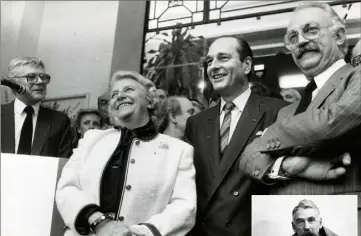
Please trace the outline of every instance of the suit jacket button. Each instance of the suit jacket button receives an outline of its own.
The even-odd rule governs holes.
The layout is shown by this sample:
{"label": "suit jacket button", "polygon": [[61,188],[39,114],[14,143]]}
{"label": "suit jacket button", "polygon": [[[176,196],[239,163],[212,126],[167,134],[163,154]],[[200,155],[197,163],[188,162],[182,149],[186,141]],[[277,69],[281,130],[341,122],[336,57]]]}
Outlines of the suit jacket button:
{"label": "suit jacket button", "polygon": [[272,141],[271,146],[272,149],[276,147],[275,143],[273,142]]}
{"label": "suit jacket button", "polygon": [[131,185],[126,185],[126,189],[129,190],[131,189]]}
{"label": "suit jacket button", "polygon": [[130,162],[130,163],[134,164],[135,163],[135,159],[131,159]]}
{"label": "suit jacket button", "polygon": [[276,147],[279,147],[280,146],[280,142],[278,140],[276,143]]}
{"label": "suit jacket button", "polygon": [[124,217],[123,216],[119,216],[118,219],[119,221],[123,221],[124,219]]}
{"label": "suit jacket button", "polygon": [[271,147],[272,146],[268,143],[266,146],[267,149],[270,149]]}
{"label": "suit jacket button", "polygon": [[255,170],[253,173],[254,176],[258,176],[259,174],[259,170]]}
{"label": "suit jacket button", "polygon": [[138,146],[140,143],[140,141],[138,140],[134,143]]}
{"label": "suit jacket button", "polygon": [[256,122],[256,119],[252,119],[253,122]]}
{"label": "suit jacket button", "polygon": [[233,194],[233,196],[237,197],[238,195],[239,197],[239,192],[238,191],[234,191]]}
{"label": "suit jacket button", "polygon": [[231,227],[232,223],[231,225],[231,222],[227,221],[225,225],[227,227]]}

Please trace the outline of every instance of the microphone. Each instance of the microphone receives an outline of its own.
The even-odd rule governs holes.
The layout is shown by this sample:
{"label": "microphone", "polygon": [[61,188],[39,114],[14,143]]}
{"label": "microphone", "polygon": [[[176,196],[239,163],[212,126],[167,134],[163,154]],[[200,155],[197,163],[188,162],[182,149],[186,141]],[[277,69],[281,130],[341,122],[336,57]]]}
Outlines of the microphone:
{"label": "microphone", "polygon": [[26,92],[26,87],[23,85],[18,84],[10,80],[6,79],[2,77],[1,80],[1,85],[7,86],[8,87],[14,90],[16,93],[23,94]]}

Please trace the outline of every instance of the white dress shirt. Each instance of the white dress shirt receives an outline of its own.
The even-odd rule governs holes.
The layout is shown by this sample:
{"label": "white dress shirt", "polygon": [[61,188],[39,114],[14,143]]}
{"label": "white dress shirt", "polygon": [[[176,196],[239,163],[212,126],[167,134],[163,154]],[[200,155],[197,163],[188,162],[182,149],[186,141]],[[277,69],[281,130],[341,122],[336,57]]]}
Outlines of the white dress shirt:
{"label": "white dress shirt", "polygon": [[[228,143],[229,143],[234,132],[236,126],[247,102],[249,98],[251,93],[251,89],[249,88],[241,94],[232,101],[235,105],[235,106],[231,112],[231,116],[230,131],[228,138]],[[226,101],[222,98],[221,97],[220,116],[220,130],[223,123],[225,112],[223,109],[224,105],[225,107]]]}
{"label": "white dress shirt", "polygon": [[[23,103],[23,102],[16,98],[14,104],[14,110],[15,130],[15,153],[17,153],[19,143],[21,134],[22,127],[26,117],[26,113],[24,110],[27,105]],[[33,105],[32,106],[34,110],[33,117],[32,122],[33,120],[33,129],[32,140],[33,142],[36,125],[36,124],[40,106],[38,102],[37,104]]]}
{"label": "white dress shirt", "polygon": [[325,71],[314,77],[314,80],[317,86],[317,88],[313,91],[312,96],[312,100],[313,100],[319,91],[324,85],[327,81],[336,71],[346,64],[346,63],[343,58],[334,63],[327,69]]}
{"label": "white dress shirt", "polygon": [[[346,64],[343,58],[334,63],[327,69],[325,71],[314,77],[314,80],[317,86],[317,88],[313,91],[312,96],[312,100],[315,98],[317,94],[320,90],[336,71]],[[278,175],[281,168],[282,163],[285,156],[281,156],[283,157],[279,157],[273,165],[270,172],[269,177],[272,179],[288,179],[286,178]]]}

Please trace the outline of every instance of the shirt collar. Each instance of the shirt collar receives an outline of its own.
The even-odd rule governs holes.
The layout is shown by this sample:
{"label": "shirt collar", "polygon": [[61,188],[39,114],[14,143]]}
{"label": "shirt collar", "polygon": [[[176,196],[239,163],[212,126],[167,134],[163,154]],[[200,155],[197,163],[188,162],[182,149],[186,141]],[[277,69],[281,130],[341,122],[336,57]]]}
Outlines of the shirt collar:
{"label": "shirt collar", "polygon": [[[246,104],[251,93],[251,89],[249,88],[241,94],[232,101],[235,105],[240,111],[243,111]],[[220,114],[221,112],[222,114],[223,108],[225,106],[226,102],[222,97],[221,100]]]}
{"label": "shirt collar", "polygon": [[[20,115],[24,110],[27,105],[17,98],[16,98],[14,102],[14,112],[15,114]],[[39,111],[40,105],[39,103],[34,104],[36,105],[32,105],[32,106],[34,110],[34,115],[37,116]]]}
{"label": "shirt collar", "polygon": [[334,63],[327,69],[325,71],[314,77],[314,80],[316,84],[318,89],[321,89],[323,86],[327,81],[334,73],[335,72],[339,69],[346,64],[344,60],[345,59],[340,59]]}

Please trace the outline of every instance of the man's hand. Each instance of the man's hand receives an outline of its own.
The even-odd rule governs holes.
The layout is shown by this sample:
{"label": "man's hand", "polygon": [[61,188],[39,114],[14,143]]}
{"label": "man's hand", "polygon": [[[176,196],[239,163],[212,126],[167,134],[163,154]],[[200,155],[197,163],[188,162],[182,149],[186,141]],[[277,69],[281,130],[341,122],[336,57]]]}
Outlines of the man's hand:
{"label": "man's hand", "polygon": [[[306,157],[297,157],[299,156],[291,157],[286,157],[282,164],[282,169],[292,177],[299,177],[317,181],[322,180],[330,180],[338,178],[346,173],[345,166],[350,165],[351,161],[351,157],[350,157],[349,153],[346,153],[341,156],[336,158],[333,160],[317,160]],[[335,163],[342,163],[343,166],[336,166]]]}
{"label": "man's hand", "polygon": [[127,227],[122,223],[111,220],[102,223],[94,229],[97,236],[132,236],[132,235]]}

